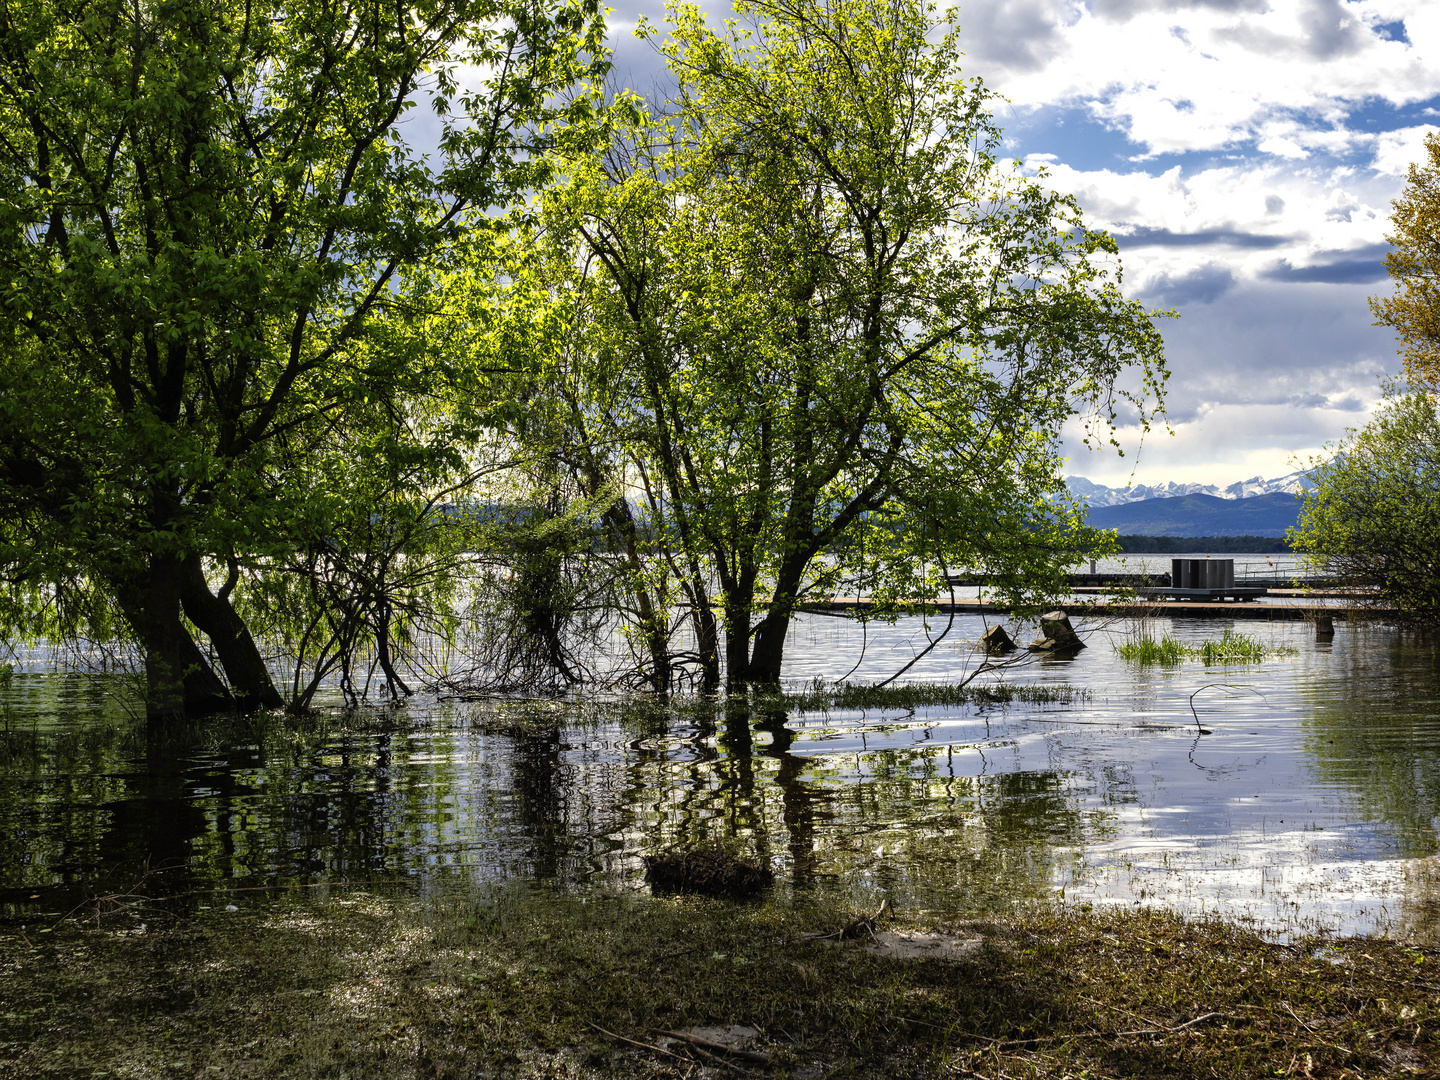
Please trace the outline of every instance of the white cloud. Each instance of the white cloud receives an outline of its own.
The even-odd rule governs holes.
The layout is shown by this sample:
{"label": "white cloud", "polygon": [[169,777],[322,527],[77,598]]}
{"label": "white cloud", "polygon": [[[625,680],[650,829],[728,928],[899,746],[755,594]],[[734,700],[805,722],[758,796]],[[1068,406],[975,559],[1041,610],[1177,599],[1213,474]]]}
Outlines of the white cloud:
{"label": "white cloud", "polygon": [[1390,176],[1401,177],[1406,176],[1410,164],[1421,160],[1424,154],[1423,140],[1426,135],[1438,132],[1435,125],[1424,125],[1403,128],[1386,132],[1377,137],[1372,166],[1377,172]]}
{"label": "white cloud", "polygon": [[[1275,0],[1271,4],[1215,3],[1095,3],[1090,7],[1036,3],[1023,7],[1037,23],[1022,51],[1003,33],[1001,13],[1014,9],[1006,0],[987,0],[961,8],[971,64],[1018,107],[1084,104],[1097,120],[1123,130],[1150,153],[1215,150],[1239,144],[1255,144],[1267,153],[1296,158],[1319,149],[1341,153],[1356,143],[1373,142],[1373,134],[1345,129],[1346,118],[1358,105],[1377,100],[1396,105],[1426,101],[1440,93],[1440,13],[1430,0]],[[1409,41],[1381,35],[1377,27],[1402,25]]]}

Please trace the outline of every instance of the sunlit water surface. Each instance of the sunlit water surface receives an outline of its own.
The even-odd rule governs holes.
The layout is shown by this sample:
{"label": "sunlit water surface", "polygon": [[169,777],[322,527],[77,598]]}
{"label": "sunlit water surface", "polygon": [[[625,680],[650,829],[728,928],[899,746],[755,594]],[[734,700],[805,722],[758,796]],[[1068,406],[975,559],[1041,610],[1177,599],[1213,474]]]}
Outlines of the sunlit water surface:
{"label": "sunlit water surface", "polygon": [[[273,886],[296,888],[341,881],[401,882],[426,893],[512,878],[576,890],[643,888],[640,857],[675,844],[717,837],[768,859],[780,878],[777,897],[827,890],[860,908],[888,895],[899,908],[990,911],[1044,897],[1073,905],[1152,905],[1255,919],[1273,932],[1431,933],[1440,803],[1440,651],[1388,627],[1341,624],[1332,644],[1317,644],[1307,623],[1243,621],[1236,627],[1288,652],[1249,666],[1141,668],[1116,654],[1127,624],[1097,628],[1076,660],[1031,662],[1003,672],[1006,682],[1075,687],[1084,694],[1072,703],[805,714],[586,706],[421,702],[391,717],[333,715],[317,726],[278,721],[167,749],[147,745],[143,727],[121,709],[104,679],[22,670],[0,694],[0,903],[9,919],[34,919],[110,889],[189,898],[180,904],[244,903]],[[890,675],[927,643],[920,620],[865,630],[840,618],[806,617],[792,631],[786,676],[797,685],[816,677],[873,681]],[[960,616],[946,639],[907,674],[913,680],[948,681],[974,670],[980,619]],[[1222,633],[1226,620],[1155,620],[1151,630],[1196,642]]]}

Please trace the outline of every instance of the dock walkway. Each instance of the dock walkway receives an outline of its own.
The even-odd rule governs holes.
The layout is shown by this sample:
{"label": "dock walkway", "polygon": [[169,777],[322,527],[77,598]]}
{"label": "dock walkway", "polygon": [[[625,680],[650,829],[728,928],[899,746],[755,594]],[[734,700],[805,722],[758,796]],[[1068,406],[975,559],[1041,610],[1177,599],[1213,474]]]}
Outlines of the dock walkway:
{"label": "dock walkway", "polygon": [[[1297,603],[1263,604],[1259,603],[1201,602],[1175,600],[1155,603],[1109,603],[1102,601],[1056,604],[1072,616],[1128,618],[1141,617],[1185,617],[1271,621],[1301,621],[1322,614],[1338,620],[1362,618],[1383,620],[1394,613],[1390,608],[1326,606]],[[944,614],[984,615],[1000,618],[1010,614],[1009,606],[982,601],[934,601],[927,606]],[[844,615],[862,610],[870,605],[868,598],[836,597],[826,602],[814,602],[803,605],[800,610],[815,614]]]}

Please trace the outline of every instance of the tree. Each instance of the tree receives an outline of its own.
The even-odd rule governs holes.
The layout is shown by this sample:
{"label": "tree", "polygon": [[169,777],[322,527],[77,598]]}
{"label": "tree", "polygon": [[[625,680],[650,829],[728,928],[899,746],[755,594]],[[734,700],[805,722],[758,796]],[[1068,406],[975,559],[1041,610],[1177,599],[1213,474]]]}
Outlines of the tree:
{"label": "tree", "polygon": [[1119,406],[1146,423],[1157,408],[1166,373],[1153,315],[1122,296],[1113,240],[1084,226],[1077,203],[1000,164],[989,92],[959,75],[956,33],[912,0],[758,0],[737,7],[753,25],[715,34],[695,7],[675,6],[665,52],[679,89],[670,107],[654,111],[623,95],[598,133],[598,151],[557,161],[564,182],[545,193],[533,237],[511,259],[506,302],[527,313],[542,305],[515,296],[545,296],[559,313],[544,340],[525,338],[534,383],[550,387],[569,412],[573,462],[610,489],[647,551],[690,614],[704,686],[718,684],[720,628],[729,686],[777,683],[790,619],[806,598],[861,584],[894,612],[906,598],[937,596],[947,570],[976,565],[998,575],[1005,598],[1033,606],[1055,592],[1067,563],[1108,541],[1089,529],[1058,478],[1061,427],[1078,418],[1092,439],[1108,437]]}
{"label": "tree", "polygon": [[1392,221],[1394,232],[1386,238],[1396,249],[1386,254],[1386,266],[1397,292],[1392,297],[1373,297],[1369,305],[1379,324],[1393,327],[1402,341],[1407,374],[1414,385],[1440,389],[1440,134],[1431,133],[1424,137],[1428,163],[1413,163],[1409,166],[1407,187],[1401,198],[1395,200]]}
{"label": "tree", "polygon": [[1302,551],[1350,584],[1374,590],[1370,602],[1392,608],[1406,621],[1432,625],[1440,623],[1440,415],[1434,393],[1390,387],[1388,397],[1368,426],[1349,434],[1330,460],[1315,465],[1313,490],[1306,492],[1298,526],[1289,533],[1292,548]]}
{"label": "tree", "polygon": [[[407,283],[437,251],[543,178],[547,124],[588,104],[564,94],[578,79],[604,71],[603,27],[595,0],[345,0],[293,5],[270,0],[80,0],[0,0],[0,281],[6,315],[0,354],[0,565],[4,575],[4,633],[106,636],[126,628],[145,659],[148,715],[159,723],[234,705],[276,705],[281,700],[227,587],[213,589],[212,566],[236,568],[268,556],[284,558],[327,532],[325,493],[308,486],[305,465],[332,451],[331,433],[407,412],[406,395],[425,385],[431,358],[413,340],[386,341],[386,328],[404,327]],[[402,120],[418,100],[433,106],[443,131],[436,161],[423,160],[404,142]],[[208,640],[230,685],[223,682],[196,644],[191,625]]]}

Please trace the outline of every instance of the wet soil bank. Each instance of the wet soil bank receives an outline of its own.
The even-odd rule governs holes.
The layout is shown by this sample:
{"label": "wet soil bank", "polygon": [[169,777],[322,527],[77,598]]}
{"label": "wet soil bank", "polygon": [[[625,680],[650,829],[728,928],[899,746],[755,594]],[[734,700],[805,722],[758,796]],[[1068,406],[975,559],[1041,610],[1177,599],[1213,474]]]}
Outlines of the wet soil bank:
{"label": "wet soil bank", "polygon": [[1277,945],[1233,924],[1145,912],[1106,912],[1042,905],[1001,917],[953,919],[928,911],[875,918],[821,904],[746,902],[622,894],[575,896],[517,887],[461,897],[418,899],[335,888],[328,899],[237,895],[175,911],[142,903],[100,905],[57,924],[0,927],[0,1076],[249,1077],[936,1077],[1309,1076],[1440,1075],[1440,955],[1431,942],[1313,938]]}

